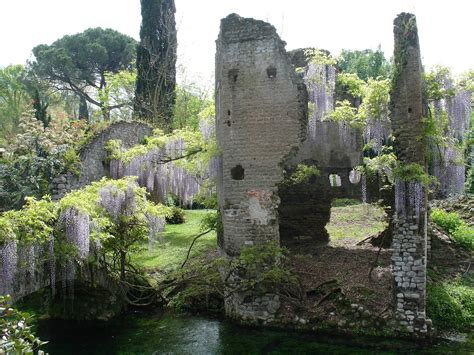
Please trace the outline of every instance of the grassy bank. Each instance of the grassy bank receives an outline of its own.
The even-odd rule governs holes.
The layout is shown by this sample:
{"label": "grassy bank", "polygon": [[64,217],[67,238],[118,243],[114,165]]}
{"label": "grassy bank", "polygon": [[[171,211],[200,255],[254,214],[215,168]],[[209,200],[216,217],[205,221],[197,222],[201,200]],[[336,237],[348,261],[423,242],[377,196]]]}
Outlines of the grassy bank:
{"label": "grassy bank", "polygon": [[[148,270],[168,271],[180,266],[186,257],[189,247],[194,239],[201,231],[200,225],[202,220],[207,213],[216,213],[211,210],[187,210],[185,213],[185,223],[173,225],[170,224],[166,225],[163,235],[163,242],[157,243],[150,249],[142,251],[133,255],[134,261],[139,265]],[[216,247],[216,236],[215,232],[211,232],[197,240],[191,253],[191,257],[200,255]]]}
{"label": "grassy bank", "polygon": [[368,204],[358,204],[339,207],[332,207],[330,223],[326,227],[332,241],[336,241],[339,239],[348,238],[356,240],[360,240],[372,235],[375,235],[384,230],[386,226],[384,210],[379,206]]}

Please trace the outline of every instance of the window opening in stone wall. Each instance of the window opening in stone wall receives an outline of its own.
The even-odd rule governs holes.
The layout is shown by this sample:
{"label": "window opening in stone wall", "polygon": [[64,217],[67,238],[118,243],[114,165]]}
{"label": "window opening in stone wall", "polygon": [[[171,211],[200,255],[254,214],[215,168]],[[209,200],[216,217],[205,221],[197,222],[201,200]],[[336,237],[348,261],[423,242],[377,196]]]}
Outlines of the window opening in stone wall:
{"label": "window opening in stone wall", "polygon": [[233,69],[229,70],[228,76],[230,81],[234,83],[237,82],[238,76],[238,71],[239,73],[238,69]]}
{"label": "window opening in stone wall", "polygon": [[353,170],[350,171],[349,176],[349,181],[353,184],[358,184],[360,182],[361,178],[361,173],[358,171],[353,169]]}
{"label": "window opening in stone wall", "polygon": [[245,175],[245,171],[243,167],[239,164],[231,169],[231,178],[234,180],[243,180]]}
{"label": "window opening in stone wall", "polygon": [[268,78],[272,79],[276,77],[277,71],[277,69],[275,67],[271,66],[267,68],[267,74]]}
{"label": "window opening in stone wall", "polygon": [[341,182],[341,177],[337,174],[330,174],[329,177],[329,179],[331,187],[341,187],[342,183]]}

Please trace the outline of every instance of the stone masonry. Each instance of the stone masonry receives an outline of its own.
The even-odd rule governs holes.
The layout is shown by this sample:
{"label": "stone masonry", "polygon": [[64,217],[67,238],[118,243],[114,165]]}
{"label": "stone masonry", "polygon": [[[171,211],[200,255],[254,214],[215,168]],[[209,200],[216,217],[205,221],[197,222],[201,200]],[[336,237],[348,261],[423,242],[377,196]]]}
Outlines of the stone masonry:
{"label": "stone masonry", "polygon": [[62,198],[66,193],[74,189],[78,189],[102,178],[109,175],[107,157],[107,153],[105,147],[108,141],[113,140],[120,140],[124,148],[129,148],[143,141],[145,137],[152,135],[152,129],[149,125],[138,122],[130,122],[120,121],[112,124],[92,138],[90,142],[82,148],[79,154],[81,163],[79,176],[76,176],[70,172],[56,177],[52,181],[50,188],[52,192],[52,198],[55,200]]}
{"label": "stone masonry", "polygon": [[[218,170],[217,186],[219,210],[222,220],[222,229],[218,234],[218,244],[221,255],[229,259],[236,258],[246,246],[259,245],[269,241],[280,243],[281,238],[307,236],[321,240],[325,239],[324,225],[329,221],[331,200],[338,197],[366,198],[367,182],[353,169],[362,159],[362,134],[340,122],[329,122],[322,119],[331,109],[334,97],[334,70],[329,67],[311,67],[314,63],[294,64],[317,76],[315,81],[296,74],[293,60],[306,61],[303,55],[285,53],[284,44],[271,24],[233,14],[222,20],[217,44],[216,63],[216,125],[217,141],[221,154]],[[425,317],[426,283],[426,242],[427,198],[424,186],[419,182],[396,179],[396,192],[392,264],[396,295],[396,315],[405,331],[419,335],[427,334],[430,322]],[[423,140],[421,82],[421,63],[415,17],[410,14],[400,14],[395,21],[395,60],[397,72],[391,94],[392,127],[396,140],[395,149],[399,160],[404,164],[416,163],[425,168],[425,148]],[[280,305],[278,297],[269,290],[262,290],[258,285],[252,290],[233,292],[225,299],[226,315],[240,320],[265,323],[273,320]],[[320,174],[290,187],[285,179],[299,164],[318,167]],[[230,290],[249,275],[234,273],[225,277]],[[315,103],[316,111],[308,122],[307,117],[308,100]],[[324,83],[325,87],[312,87],[312,83]]]}
{"label": "stone masonry", "polygon": [[[279,243],[279,225],[277,209],[280,203],[277,191],[283,177],[282,165],[293,153],[304,138],[307,115],[306,91],[302,82],[298,80],[284,47],[285,43],[279,38],[274,27],[267,23],[231,14],[221,22],[220,34],[217,40],[216,67],[216,129],[218,145],[222,155],[218,181],[218,197],[224,232],[217,238],[221,253],[228,257],[237,257],[243,247],[273,241]],[[231,317],[256,321],[265,321],[272,318],[279,306],[278,297],[271,294],[256,297],[242,293],[235,293],[226,300],[226,313]]]}
{"label": "stone masonry", "polygon": [[[419,181],[403,179],[397,176],[395,186],[395,215],[392,248],[393,274],[397,301],[396,314],[407,331],[421,335],[427,333],[429,322],[425,314],[426,292],[427,244],[427,198],[425,188]],[[391,97],[392,126],[396,144],[395,149],[397,157],[401,164],[418,164],[426,169],[425,152],[425,145],[422,138],[423,131],[422,80],[422,69],[415,15],[402,12],[394,21],[394,27],[395,45],[394,49],[395,65],[395,76],[392,88]]]}

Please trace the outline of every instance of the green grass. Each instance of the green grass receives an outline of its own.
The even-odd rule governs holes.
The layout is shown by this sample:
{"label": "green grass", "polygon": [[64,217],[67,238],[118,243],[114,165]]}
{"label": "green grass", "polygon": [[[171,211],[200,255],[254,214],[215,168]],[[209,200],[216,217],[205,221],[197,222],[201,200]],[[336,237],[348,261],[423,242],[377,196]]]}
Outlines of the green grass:
{"label": "green grass", "polygon": [[353,205],[341,207],[332,207],[331,212],[331,218],[329,223],[326,227],[332,241],[345,238],[362,239],[372,235],[374,235],[384,230],[386,226],[384,210],[379,206],[368,204],[359,204],[357,205]]}
{"label": "green grass", "polygon": [[[137,254],[133,255],[133,260],[139,265],[147,269],[157,269],[161,271],[168,271],[180,266],[186,257],[188,249],[195,236],[201,233],[200,224],[203,217],[208,213],[214,212],[210,210],[187,210],[185,213],[186,222],[182,224],[172,225],[166,225],[163,238],[163,243],[157,243],[152,250],[146,249]],[[216,247],[216,236],[215,231],[197,239],[190,256],[196,256],[201,254]]]}

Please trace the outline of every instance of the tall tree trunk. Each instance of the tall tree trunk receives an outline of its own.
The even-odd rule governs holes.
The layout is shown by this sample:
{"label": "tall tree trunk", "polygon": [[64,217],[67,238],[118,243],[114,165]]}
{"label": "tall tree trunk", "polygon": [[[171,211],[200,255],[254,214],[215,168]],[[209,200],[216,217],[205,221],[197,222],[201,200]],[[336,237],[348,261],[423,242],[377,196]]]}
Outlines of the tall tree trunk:
{"label": "tall tree trunk", "polygon": [[175,5],[174,0],[141,0],[142,23],[140,33],[140,43],[137,49],[137,77],[134,108],[134,115],[154,123],[166,131],[171,130],[173,110],[175,102],[177,43],[175,16]]}

